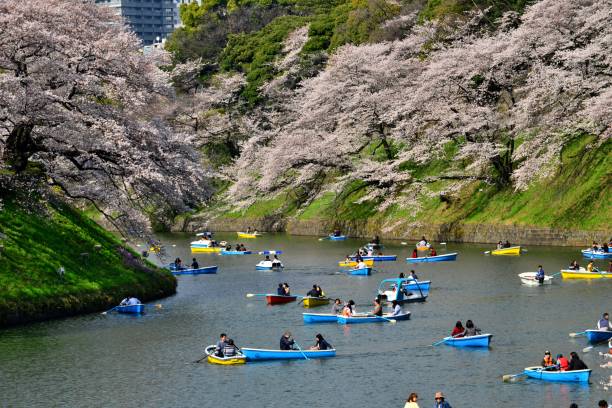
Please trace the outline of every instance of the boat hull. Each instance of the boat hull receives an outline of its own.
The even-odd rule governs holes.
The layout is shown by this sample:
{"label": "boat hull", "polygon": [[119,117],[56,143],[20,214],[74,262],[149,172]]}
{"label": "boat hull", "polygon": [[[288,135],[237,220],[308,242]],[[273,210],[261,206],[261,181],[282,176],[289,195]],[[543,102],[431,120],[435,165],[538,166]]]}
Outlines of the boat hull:
{"label": "boat hull", "polygon": [[313,297],[304,297],[303,300],[303,304],[305,308],[317,307],[318,306],[328,305],[330,301],[330,299],[325,297],[321,298]]}
{"label": "boat hull", "polygon": [[521,251],[521,247],[519,246],[515,246],[513,247],[512,247],[497,249],[491,251],[491,255],[520,255]]}
{"label": "boat hull", "polygon": [[454,338],[452,337],[446,337],[444,340],[444,344],[451,346],[460,347],[489,347],[491,339],[493,335],[491,334],[483,334],[474,336]]}
{"label": "boat hull", "polygon": [[305,350],[301,351],[297,350],[270,350],[264,349],[242,348],[242,352],[246,357],[247,361],[281,360],[288,360],[293,359],[304,360],[306,355],[310,359],[336,357],[336,349],[318,351],[320,350]]}
{"label": "boat hull", "polygon": [[143,304],[138,304],[136,305],[130,305],[118,306],[114,309],[119,313],[126,314],[140,314],[144,313],[145,309],[145,305]]}
{"label": "boat hull", "polygon": [[[529,286],[539,286],[541,285],[539,281],[535,278],[537,273],[535,272],[527,272],[519,274],[518,275],[521,280],[522,284]],[[544,285],[548,285],[552,284],[553,277],[551,276],[545,275],[543,283]]]}
{"label": "boat hull", "polygon": [[334,236],[330,235],[329,238],[330,241],[343,241],[347,239],[347,237],[343,235],[339,236]]}
{"label": "boat hull", "polygon": [[434,262],[455,261],[457,257],[458,253],[451,253],[447,254],[434,256],[430,256],[413,258],[406,258],[407,263],[419,263]]}
{"label": "boat hull", "polygon": [[[341,267],[356,267],[358,263],[357,261],[339,261],[338,264]],[[374,262],[374,260],[372,259],[367,259],[369,260],[364,260],[365,265],[370,267],[373,266]]]}
{"label": "boat hull", "polygon": [[237,365],[246,363],[246,356],[239,354],[235,356],[229,357],[220,357],[213,354],[216,349],[215,345],[211,345],[206,348],[207,359],[206,357],[207,362],[211,364],[222,365]]}
{"label": "boat hull", "polygon": [[279,304],[289,303],[295,301],[296,301],[297,297],[295,296],[270,295],[266,295],[266,303],[270,305]]}
{"label": "boat hull", "polygon": [[529,367],[524,369],[524,374],[528,377],[545,381],[556,382],[588,382],[590,377],[591,369],[570,371],[555,371],[543,370],[543,367]]}
{"label": "boat hull", "polygon": [[[365,255],[367,256],[362,256],[363,261],[368,260],[372,260],[377,262],[390,261],[396,261],[398,256],[394,255],[373,255],[369,256]],[[354,260],[356,257],[354,256],[349,257]]]}
{"label": "boat hull", "polygon": [[217,253],[221,252],[221,248],[219,247],[203,247],[191,246],[191,252],[196,253]]}
{"label": "boat hull", "polygon": [[262,234],[257,233],[253,233],[237,232],[237,236],[240,238],[249,239],[254,239],[261,235]]}
{"label": "boat hull", "polygon": [[609,339],[612,339],[612,331],[596,330],[586,330],[585,333],[587,340],[591,343],[596,343],[603,342]]}
{"label": "boat hull", "polygon": [[612,252],[595,251],[591,250],[582,250],[583,257],[587,258],[598,259],[612,259]]}
{"label": "boat hull", "polygon": [[303,313],[303,319],[304,323],[336,323],[337,321],[337,317],[339,316],[332,314],[325,314],[307,313]]}
{"label": "boat hull", "polygon": [[212,274],[216,274],[219,267],[215,266],[208,266],[210,267],[206,267],[195,269],[189,269],[171,270],[171,273],[176,276],[179,275],[189,275]]}
{"label": "boat hull", "polygon": [[252,251],[245,251],[221,250],[220,253],[222,255],[247,255],[252,254]]}
{"label": "boat hull", "polygon": [[597,279],[608,278],[608,279],[612,278],[612,273],[606,272],[591,272],[585,271],[565,270],[561,270],[561,275],[563,279]]}
{"label": "boat hull", "polygon": [[366,316],[368,315],[360,316],[350,316],[352,317],[341,316],[341,315],[337,317],[337,322],[340,324],[353,324],[376,323],[389,323],[391,319],[396,321],[403,320],[409,320],[411,313],[407,312],[397,316],[383,315],[383,317],[375,316]]}
{"label": "boat hull", "polygon": [[371,275],[372,268],[370,267],[365,267],[367,268],[353,269],[349,270],[349,275],[364,276]]}

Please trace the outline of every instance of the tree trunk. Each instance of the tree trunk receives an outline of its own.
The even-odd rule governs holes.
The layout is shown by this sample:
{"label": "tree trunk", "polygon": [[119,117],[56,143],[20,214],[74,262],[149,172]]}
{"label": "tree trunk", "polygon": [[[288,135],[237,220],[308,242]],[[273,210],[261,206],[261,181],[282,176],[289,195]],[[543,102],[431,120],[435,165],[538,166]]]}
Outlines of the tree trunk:
{"label": "tree trunk", "polygon": [[29,158],[34,151],[35,146],[33,141],[31,135],[33,129],[32,125],[21,124],[14,127],[8,137],[3,156],[3,160],[17,173],[23,172],[27,166]]}

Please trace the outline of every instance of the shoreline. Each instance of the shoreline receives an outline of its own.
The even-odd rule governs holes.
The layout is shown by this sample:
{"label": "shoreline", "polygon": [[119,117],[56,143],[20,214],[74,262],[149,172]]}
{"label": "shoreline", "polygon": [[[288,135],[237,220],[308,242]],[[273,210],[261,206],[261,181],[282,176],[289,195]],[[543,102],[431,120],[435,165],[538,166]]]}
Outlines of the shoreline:
{"label": "shoreline", "polygon": [[200,216],[194,216],[172,226],[171,232],[192,232],[207,230],[227,232],[244,230],[248,227],[254,228],[262,232],[284,232],[290,235],[305,236],[325,236],[335,229],[339,229],[347,236],[353,238],[370,238],[376,235],[383,239],[418,241],[424,234],[429,240],[443,242],[491,244],[507,240],[518,245],[590,247],[593,241],[602,242],[612,238],[612,229],[586,230],[577,230],[536,226],[491,224],[467,223],[449,223],[431,224],[399,222],[390,227],[374,222],[337,221],[326,219],[316,219],[304,220],[274,216],[258,218],[207,218]]}

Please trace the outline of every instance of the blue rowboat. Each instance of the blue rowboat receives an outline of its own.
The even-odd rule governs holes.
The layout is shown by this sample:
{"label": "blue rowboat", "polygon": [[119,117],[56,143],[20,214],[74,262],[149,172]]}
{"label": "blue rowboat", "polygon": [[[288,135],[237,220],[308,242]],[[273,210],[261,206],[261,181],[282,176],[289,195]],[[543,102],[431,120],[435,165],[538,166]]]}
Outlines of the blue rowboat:
{"label": "blue rowboat", "polygon": [[171,273],[176,276],[177,275],[188,275],[211,274],[216,274],[219,267],[215,266],[206,266],[208,267],[204,267],[195,269],[171,269]]}
{"label": "blue rowboat", "polygon": [[413,258],[406,258],[407,263],[417,263],[436,262],[451,261],[455,261],[457,257],[458,253],[451,253],[447,254],[434,256],[429,256]]}
{"label": "blue rowboat", "polygon": [[364,268],[356,269],[351,269],[347,272],[351,275],[356,275],[363,276],[370,275],[373,268],[367,267]]}
{"label": "blue rowboat", "polygon": [[334,241],[342,241],[347,239],[348,238],[344,235],[335,236],[333,235],[329,235],[329,240]]}
{"label": "blue rowboat", "polygon": [[524,369],[524,374],[531,378],[547,381],[556,382],[588,382],[591,373],[591,369],[568,371],[558,371],[544,370],[544,368],[540,366],[528,367]]}
{"label": "blue rowboat", "polygon": [[118,312],[118,313],[131,314],[140,314],[144,313],[145,308],[145,304],[138,304],[136,305],[122,305],[116,306],[114,310]]}
{"label": "blue rowboat", "polygon": [[277,263],[275,264],[271,261],[260,261],[256,266],[256,270],[280,270],[285,267],[281,263]]}
{"label": "blue rowboat", "polygon": [[264,250],[266,251],[262,251],[256,252],[260,255],[279,255],[283,253],[283,251],[281,250]]}
{"label": "blue rowboat", "polygon": [[246,348],[242,347],[241,351],[248,361],[277,360],[300,359],[305,359],[304,355],[306,355],[309,359],[335,357],[336,353],[336,349],[324,350],[305,350],[301,351],[297,350],[274,350],[264,349]]}
{"label": "blue rowboat", "polygon": [[340,315],[336,318],[339,324],[351,324],[374,323],[388,323],[392,320],[409,320],[411,313],[410,311],[404,313],[397,316],[383,315],[382,318],[378,316],[368,315],[354,315],[350,317],[347,317]]}
{"label": "blue rowboat", "polygon": [[598,330],[586,330],[585,332],[587,339],[590,343],[596,343],[603,342],[609,339],[612,339],[612,331]]}
{"label": "blue rowboat", "polygon": [[[362,256],[363,261],[364,260],[372,260],[380,262],[383,261],[396,261],[398,256],[394,255],[372,255],[370,256]],[[350,259],[355,260],[357,256],[351,256]]]}
{"label": "blue rowboat", "polygon": [[220,253],[222,255],[247,255],[252,254],[252,251],[244,251],[226,250],[221,250]]}
{"label": "blue rowboat", "polygon": [[[379,285],[378,294],[384,296],[390,302],[395,300],[401,303],[422,302],[428,297],[431,281],[420,281],[409,278],[394,278],[382,280]],[[399,286],[402,290],[398,291]]]}
{"label": "blue rowboat", "polygon": [[337,322],[337,318],[338,316],[334,314],[327,314],[307,313],[303,313],[303,319],[304,323],[328,323],[332,322],[335,323]]}
{"label": "blue rowboat", "polygon": [[462,347],[488,347],[492,338],[493,334],[483,334],[479,335],[466,337],[446,337],[443,343],[451,346]]}
{"label": "blue rowboat", "polygon": [[612,252],[604,252],[600,250],[599,251],[595,251],[591,249],[585,249],[587,250],[582,250],[583,257],[587,258],[600,259],[612,259]]}

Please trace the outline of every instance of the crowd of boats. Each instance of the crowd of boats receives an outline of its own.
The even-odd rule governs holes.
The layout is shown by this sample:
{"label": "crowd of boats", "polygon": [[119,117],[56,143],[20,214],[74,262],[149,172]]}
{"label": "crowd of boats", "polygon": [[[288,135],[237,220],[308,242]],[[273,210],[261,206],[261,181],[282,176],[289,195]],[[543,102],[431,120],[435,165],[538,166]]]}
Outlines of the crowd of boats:
{"label": "crowd of boats", "polygon": [[[287,283],[280,283],[276,293],[246,294],[250,298],[264,298],[269,305],[283,304],[299,300],[305,308],[324,306],[333,301],[331,313],[303,312],[302,316],[304,324],[333,323],[341,324],[384,323],[394,323],[411,319],[411,312],[402,309],[403,305],[414,302],[423,302],[428,298],[431,287],[431,280],[419,280],[413,269],[407,277],[402,273],[396,278],[382,280],[378,285],[372,311],[358,314],[353,299],[346,302],[328,297],[317,284],[305,296],[292,294]],[[206,348],[205,360],[213,364],[232,365],[261,360],[326,358],[336,356],[336,350],[325,341],[321,334],[317,334],[317,342],[312,349],[304,350],[292,339],[286,340],[286,332],[281,338],[280,349],[239,348],[223,334],[219,343]],[[575,260],[568,267],[552,275],[546,275],[541,265],[536,272],[525,272],[518,275],[522,283],[531,286],[551,284],[554,277],[560,274],[563,279],[575,279],[612,278],[612,253],[609,249],[612,243],[600,246],[594,243],[592,247],[580,252],[589,262],[586,268],[581,268]],[[504,381],[512,381],[524,376],[547,381],[588,382],[591,372],[573,351],[568,366],[564,365],[564,356],[558,357],[556,363],[524,368],[522,373],[502,376]],[[283,252],[278,250],[247,251],[243,244],[238,244],[234,247],[223,241],[217,243],[209,232],[199,234],[199,239],[191,243],[191,252],[196,253],[217,253],[221,255],[266,255],[264,259],[255,265],[255,270],[281,270],[284,266],[278,257]],[[383,246],[376,236],[373,240],[338,262],[338,266],[344,268],[349,275],[370,275],[376,262],[397,261],[397,255],[382,254]],[[450,335],[431,345],[436,346],[442,344],[457,347],[489,347],[494,335],[490,333],[481,333],[469,319],[464,329],[459,321]],[[587,353],[595,346],[608,342],[609,350],[601,355],[606,358],[612,358],[612,326],[609,321],[609,315],[605,313],[595,329],[588,329],[578,333],[570,333],[571,337],[584,336],[591,345],[582,351]],[[407,263],[456,261],[458,252],[438,254],[432,244],[423,237],[415,246],[411,256],[406,258]],[[178,258],[166,267],[175,275],[216,273],[219,268],[215,265],[201,267],[195,258],[188,267]],[[486,251],[484,255],[501,256],[520,256],[527,249],[500,241],[495,249]],[[111,310],[123,313],[144,313],[144,305],[127,298],[124,303]],[[609,259],[610,263],[607,271],[599,271],[593,264],[593,259]],[[237,232],[238,238],[253,239],[262,234],[249,229],[245,232]],[[337,231],[319,240],[342,241],[348,238]],[[383,313],[383,303],[391,307],[390,312]],[[283,350],[283,343],[290,340],[291,347]],[[325,342],[321,348],[321,340]]]}

